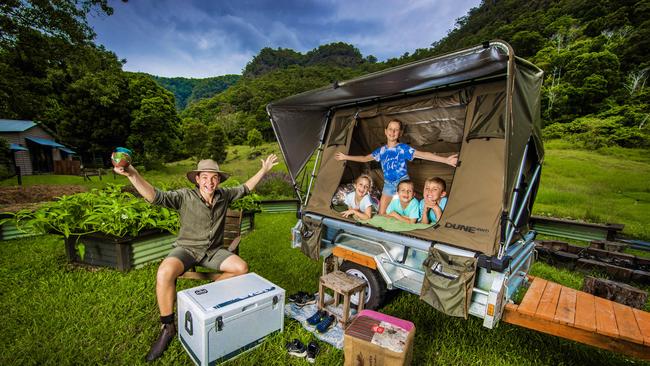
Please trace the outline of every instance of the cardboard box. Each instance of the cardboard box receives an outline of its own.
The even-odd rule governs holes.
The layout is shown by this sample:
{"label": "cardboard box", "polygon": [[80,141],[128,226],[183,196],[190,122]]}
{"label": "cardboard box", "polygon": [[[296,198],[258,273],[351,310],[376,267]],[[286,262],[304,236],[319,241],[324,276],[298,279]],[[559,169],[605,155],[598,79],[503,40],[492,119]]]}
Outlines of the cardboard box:
{"label": "cardboard box", "polygon": [[363,310],[353,321],[345,331],[344,342],[345,366],[395,366],[410,365],[412,360],[412,354],[415,326],[411,322],[369,310]]}
{"label": "cardboard box", "polygon": [[243,275],[178,292],[178,333],[181,343],[196,365],[212,365],[227,361],[257,346],[269,335],[283,330],[285,293],[283,289],[254,273],[250,273]]}

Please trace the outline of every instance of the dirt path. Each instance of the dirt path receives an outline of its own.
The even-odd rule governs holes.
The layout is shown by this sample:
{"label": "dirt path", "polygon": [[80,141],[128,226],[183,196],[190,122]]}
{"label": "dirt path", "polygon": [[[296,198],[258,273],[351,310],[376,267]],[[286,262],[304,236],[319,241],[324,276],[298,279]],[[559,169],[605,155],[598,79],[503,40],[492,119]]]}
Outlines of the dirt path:
{"label": "dirt path", "polygon": [[44,202],[51,201],[57,197],[88,191],[87,187],[79,185],[33,185],[35,186],[15,187],[0,187],[0,212],[14,212],[26,208],[33,208]]}

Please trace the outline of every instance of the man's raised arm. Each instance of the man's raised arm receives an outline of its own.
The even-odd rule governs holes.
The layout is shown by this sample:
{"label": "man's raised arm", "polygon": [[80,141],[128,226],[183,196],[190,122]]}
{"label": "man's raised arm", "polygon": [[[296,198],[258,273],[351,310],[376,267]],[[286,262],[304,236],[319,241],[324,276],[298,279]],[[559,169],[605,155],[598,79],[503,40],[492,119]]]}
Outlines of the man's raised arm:
{"label": "man's raised arm", "polygon": [[142,196],[146,200],[150,203],[154,201],[155,195],[155,190],[153,186],[142,177],[139,173],[131,164],[126,167],[114,167],[114,171],[118,174],[122,175],[128,178],[131,183]]}
{"label": "man's raised arm", "polygon": [[248,190],[252,191],[266,173],[270,171],[274,166],[278,164],[278,160],[276,154],[271,154],[265,159],[260,161],[263,163],[261,168],[254,176],[249,179],[244,183]]}

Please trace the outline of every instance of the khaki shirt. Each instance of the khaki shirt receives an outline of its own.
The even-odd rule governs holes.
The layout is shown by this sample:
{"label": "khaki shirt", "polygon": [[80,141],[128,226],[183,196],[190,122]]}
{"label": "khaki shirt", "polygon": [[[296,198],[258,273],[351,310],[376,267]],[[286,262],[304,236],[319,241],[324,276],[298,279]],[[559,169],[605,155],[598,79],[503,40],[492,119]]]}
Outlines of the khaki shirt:
{"label": "khaki shirt", "polygon": [[177,210],[180,217],[180,230],[176,241],[176,245],[187,249],[193,253],[195,257],[199,258],[206,254],[212,253],[222,247],[223,243],[226,212],[231,202],[248,194],[250,190],[244,185],[231,188],[219,188],[215,191],[214,204],[211,208],[202,198],[198,188],[190,189],[186,188],[170,191],[162,191],[157,188],[153,204]]}

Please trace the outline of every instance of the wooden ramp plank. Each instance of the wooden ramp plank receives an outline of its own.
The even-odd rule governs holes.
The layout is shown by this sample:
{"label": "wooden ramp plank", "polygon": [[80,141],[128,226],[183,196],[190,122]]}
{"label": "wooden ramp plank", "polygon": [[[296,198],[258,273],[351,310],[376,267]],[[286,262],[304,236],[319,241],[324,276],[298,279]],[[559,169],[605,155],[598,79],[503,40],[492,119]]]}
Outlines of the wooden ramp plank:
{"label": "wooden ramp plank", "polygon": [[517,306],[507,303],[502,319],[505,322],[541,332],[551,335],[560,337],[586,344],[608,350],[645,360],[650,360],[650,349],[647,345],[643,345],[631,342],[618,338],[614,338],[593,332],[546,320],[533,316],[528,316],[517,311]]}
{"label": "wooden ramp plank", "polygon": [[541,298],[535,315],[540,318],[551,321],[554,319],[557,306],[560,294],[561,286],[558,284],[552,282],[548,282]]}
{"label": "wooden ramp plank", "polygon": [[614,302],[612,302],[613,307],[619,332],[621,338],[633,342],[643,344],[643,339],[635,317],[631,307]]}
{"label": "wooden ramp plank", "polygon": [[612,302],[608,300],[598,297],[594,297],[595,301],[596,319],[596,329],[597,333],[598,333],[614,337],[618,337],[619,335],[618,329],[614,312]]}
{"label": "wooden ramp plank", "polygon": [[577,291],[571,288],[565,287],[561,287],[560,296],[558,303],[557,308],[555,315],[554,321],[558,322],[562,324],[573,325],[575,320],[576,306]]}
{"label": "wooden ramp plank", "polygon": [[595,298],[593,295],[584,292],[578,291],[576,301],[576,312],[574,325],[578,328],[583,329],[587,331],[596,332]]}
{"label": "wooden ramp plank", "polygon": [[538,305],[543,293],[547,283],[547,281],[543,279],[539,278],[535,278],[526,293],[524,298],[521,303],[518,307],[518,312],[528,315],[533,315],[536,313]]}
{"label": "wooden ramp plank", "polygon": [[637,321],[637,325],[638,325],[641,333],[642,333],[644,340],[644,344],[650,346],[650,313],[637,309],[633,309],[633,312]]}

